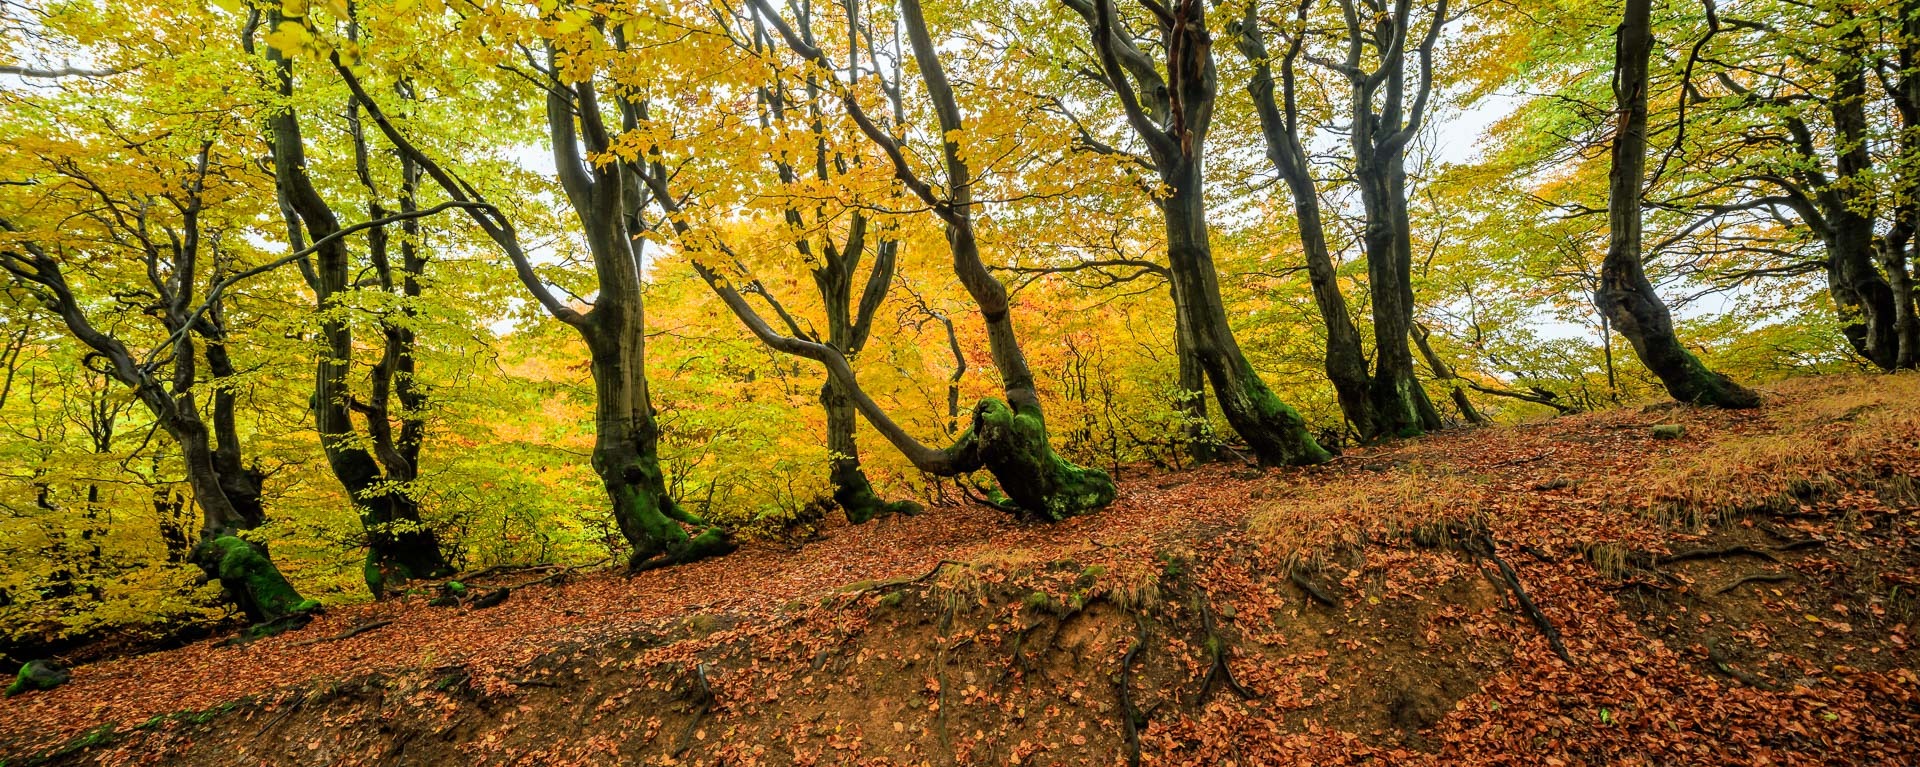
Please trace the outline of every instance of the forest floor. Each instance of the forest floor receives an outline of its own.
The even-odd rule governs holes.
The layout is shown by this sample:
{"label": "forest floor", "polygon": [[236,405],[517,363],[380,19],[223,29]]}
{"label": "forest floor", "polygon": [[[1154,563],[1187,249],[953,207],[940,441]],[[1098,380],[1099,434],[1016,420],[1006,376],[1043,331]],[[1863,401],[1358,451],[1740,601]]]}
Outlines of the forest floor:
{"label": "forest floor", "polygon": [[[494,608],[427,608],[420,599],[335,608],[303,630],[239,646],[216,641],[78,666],[69,685],[0,702],[0,764],[137,764],[1273,764],[1920,764],[1920,691],[1910,630],[1920,606],[1920,375],[1803,379],[1774,388],[1760,411],[1730,413],[1666,406],[1627,408],[1518,426],[1456,430],[1405,444],[1351,451],[1322,468],[1263,471],[1224,464],[1176,474],[1129,474],[1112,508],[1058,525],[1022,525],[983,507],[950,507],[858,527],[839,525],[797,550],[757,544],[721,559],[626,578],[614,572],[577,572],[520,588]],[[550,574],[523,571],[491,580],[524,584]],[[1659,424],[1682,424],[1678,438],[1656,438]]]}

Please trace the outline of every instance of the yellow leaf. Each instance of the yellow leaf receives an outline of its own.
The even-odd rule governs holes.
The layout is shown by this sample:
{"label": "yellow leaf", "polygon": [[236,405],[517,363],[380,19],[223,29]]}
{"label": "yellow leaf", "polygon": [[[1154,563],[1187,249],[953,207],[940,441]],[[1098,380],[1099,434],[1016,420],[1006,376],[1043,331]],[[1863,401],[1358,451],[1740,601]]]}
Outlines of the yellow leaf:
{"label": "yellow leaf", "polygon": [[557,28],[560,33],[566,34],[578,31],[586,26],[591,21],[591,15],[586,11],[576,9],[562,15],[559,21]]}
{"label": "yellow leaf", "polygon": [[288,20],[281,22],[277,28],[265,37],[267,44],[277,50],[292,55],[305,50],[313,40],[311,33],[300,22]]}

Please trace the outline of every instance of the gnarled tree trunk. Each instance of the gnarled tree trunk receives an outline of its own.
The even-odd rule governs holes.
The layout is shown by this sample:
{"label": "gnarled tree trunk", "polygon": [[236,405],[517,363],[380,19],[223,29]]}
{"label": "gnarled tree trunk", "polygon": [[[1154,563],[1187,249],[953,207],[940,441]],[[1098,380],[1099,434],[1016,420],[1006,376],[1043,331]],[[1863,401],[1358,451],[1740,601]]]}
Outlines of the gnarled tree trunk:
{"label": "gnarled tree trunk", "polygon": [[1611,320],[1612,327],[1628,339],[1643,364],[1660,378],[1672,397],[1681,402],[1727,408],[1747,408],[1759,405],[1759,396],[1703,365],[1678,341],[1669,312],[1645,274],[1642,255],[1641,191],[1644,182],[1647,117],[1648,62],[1653,42],[1650,18],[1651,0],[1628,0],[1618,33],[1614,79],[1619,117],[1612,149],[1609,195],[1610,242],[1595,297],[1597,307]]}
{"label": "gnarled tree trunk", "polygon": [[[388,401],[395,368],[406,367],[404,386],[411,387],[412,333],[387,323],[383,364],[375,368],[373,398],[362,405],[371,440],[365,440],[352,420],[356,403],[348,381],[354,354],[352,331],[341,302],[356,288],[350,282],[353,268],[337,214],[315,187],[306,168],[305,146],[297,111],[286,106],[270,119],[275,177],[292,247],[298,250],[310,241],[317,245],[311,267],[304,270],[315,293],[324,349],[317,355],[313,404],[315,424],[327,462],[358,514],[367,537],[367,554],[363,571],[370,593],[380,599],[391,585],[417,578],[441,577],[452,573],[434,532],[423,524],[407,483],[415,477],[419,434],[415,425],[412,444],[396,447],[390,427]],[[361,133],[358,105],[348,104],[357,174],[370,195],[369,214],[374,221],[387,217],[372,179],[368,149]],[[391,285],[387,232],[383,226],[368,230],[370,254],[380,278]],[[278,50],[268,49],[283,98],[294,92],[292,63]],[[418,284],[411,271],[405,278],[417,296]],[[277,24],[282,20],[277,12],[269,17]],[[411,208],[410,182],[406,207]],[[373,450],[360,446],[371,441]]]}
{"label": "gnarled tree trunk", "polygon": [[1167,240],[1169,275],[1173,283],[1178,325],[1212,388],[1223,415],[1263,465],[1311,464],[1329,459],[1329,454],[1314,441],[1299,413],[1279,399],[1259,377],[1239,346],[1226,316],[1212,254],[1204,188],[1204,146],[1217,94],[1217,77],[1201,0],[1183,0],[1172,5],[1158,26],[1166,56],[1164,76],[1134,41],[1109,0],[1069,0],[1066,4],[1087,21],[1089,34],[1107,84],[1122,105],[1132,131],[1148,146],[1148,156],[1134,158],[1155,170],[1167,193],[1154,201],[1162,214]]}
{"label": "gnarled tree trunk", "polygon": [[[1255,5],[1250,2],[1239,22],[1235,44],[1254,67],[1247,88],[1257,111],[1267,155],[1290,192],[1311,287],[1327,336],[1325,370],[1349,426],[1366,441],[1380,434],[1371,394],[1372,381],[1359,333],[1352,320],[1338,277],[1326,236],[1318,189],[1299,134],[1295,66],[1305,39],[1303,35],[1292,35],[1284,55],[1279,58],[1280,76],[1277,82]],[[1302,3],[1300,13],[1304,14],[1307,6]]]}
{"label": "gnarled tree trunk", "polygon": [[[700,273],[756,335],[776,349],[822,361],[852,395],[859,410],[922,471],[951,477],[984,467],[992,473],[1018,512],[1049,520],[1090,512],[1111,502],[1116,491],[1105,471],[1073,465],[1053,452],[1031,370],[1020,347],[1006,287],[992,275],[981,258],[974,230],[971,171],[956,139],[966,129],[917,0],[901,0],[900,17],[943,136],[944,189],[923,181],[907,160],[899,139],[877,126],[850,92],[840,93],[846,111],[865,135],[888,155],[898,180],[942,218],[955,273],[979,310],[986,325],[990,353],[1001,376],[1006,401],[987,399],[974,406],[972,427],[947,449],[926,448],[900,428],[860,389],[843,355],[831,346],[775,332],[711,269],[695,261]],[[761,19],[775,27],[787,46],[815,64],[832,70],[835,64],[819,49],[787,23],[766,0],[751,0]],[[647,179],[661,205],[672,205],[664,171],[656,165]],[[682,216],[674,225],[683,234],[687,227]]]}

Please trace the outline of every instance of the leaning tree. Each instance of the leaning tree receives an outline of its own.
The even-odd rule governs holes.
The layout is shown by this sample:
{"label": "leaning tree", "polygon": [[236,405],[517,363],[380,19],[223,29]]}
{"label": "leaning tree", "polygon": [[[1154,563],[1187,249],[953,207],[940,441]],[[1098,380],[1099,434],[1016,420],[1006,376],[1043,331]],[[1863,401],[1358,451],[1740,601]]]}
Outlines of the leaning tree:
{"label": "leaning tree", "polygon": [[[646,147],[631,165],[645,179],[698,272],[757,338],[778,350],[819,361],[848,392],[860,413],[919,469],[938,476],[956,476],[986,468],[996,479],[1007,510],[1044,519],[1059,519],[1096,510],[1113,500],[1116,488],[1105,472],[1075,465],[1056,454],[1049,441],[1040,398],[1013,322],[1009,292],[983,261],[978,243],[974,170],[959,143],[968,126],[918,1],[902,0],[898,21],[906,38],[938,130],[941,179],[933,179],[909,157],[906,120],[879,120],[862,105],[854,71],[844,71],[827,50],[804,34],[764,0],[752,0],[748,23],[765,22],[840,101],[844,114],[891,167],[898,182],[942,223],[956,276],[980,312],[986,326],[990,352],[1000,376],[1005,400],[986,398],[973,407],[971,427],[952,445],[940,449],[922,444],[895,421],[860,386],[846,355],[833,345],[776,331],[720,271],[735,255],[724,241],[708,232],[697,232],[671,185],[672,172],[656,147]],[[856,58],[860,41],[857,22],[844,42]]]}
{"label": "leaning tree", "polygon": [[[473,45],[492,46],[488,33],[507,29],[546,48],[544,55],[527,45],[514,46],[521,59],[499,61],[494,67],[537,89],[542,106],[541,136],[552,157],[564,199],[578,226],[574,234],[585,244],[597,282],[597,291],[566,291],[591,301],[568,301],[537,266],[510,218],[477,187],[417,143],[372,95],[358,71],[378,60],[384,40],[363,41],[364,59],[349,62],[334,46],[324,51],[367,117],[401,155],[417,165],[507,255],[520,282],[546,313],[575,330],[587,346],[595,392],[595,440],[591,462],[607,493],[615,522],[632,549],[628,566],[639,569],[678,564],[729,552],[735,547],[728,533],[680,504],[669,492],[658,456],[660,429],[647,387],[643,224],[639,219],[645,191],[629,166],[605,161],[619,132],[623,96],[602,97],[608,82],[573,57],[587,41],[582,31],[589,14],[585,9],[559,9],[534,19],[505,8],[493,8],[485,24],[465,25],[446,40],[458,40],[461,33],[478,35]],[[301,19],[303,35],[316,36],[308,19]],[[396,50],[410,50],[404,42],[395,41]]]}
{"label": "leaning tree", "polygon": [[[1211,384],[1223,415],[1263,464],[1316,464],[1330,455],[1314,441],[1299,413],[1279,399],[1260,378],[1241,350],[1226,315],[1213,256],[1205,190],[1205,141],[1213,119],[1218,83],[1202,1],[1184,0],[1166,6],[1145,2],[1154,36],[1142,40],[1108,0],[1063,0],[1087,25],[1089,45],[1095,50],[1099,79],[1123,108],[1127,125],[1147,150],[1141,162],[1156,173],[1162,190],[1153,199],[1162,219],[1179,332]],[[1147,51],[1162,51],[1164,62],[1156,62]]]}
{"label": "leaning tree", "polygon": [[[396,270],[392,257],[395,243],[386,225],[368,227],[364,258],[356,260],[346,238],[332,236],[342,230],[341,217],[308,171],[306,136],[295,101],[295,61],[273,43],[300,35],[271,34],[264,54],[271,91],[281,103],[267,109],[266,124],[277,196],[290,246],[297,250],[316,242],[313,258],[301,261],[301,270],[314,297],[320,331],[312,409],[325,460],[357,511],[368,540],[364,578],[376,598],[406,579],[443,577],[453,573],[434,531],[423,523],[414,487],[424,435],[425,397],[415,378],[415,338],[409,322],[420,294],[425,261],[417,244],[416,165],[403,159],[397,207],[403,229],[398,245],[401,259]],[[350,315],[359,273],[371,272],[376,289],[400,295],[402,316],[383,315],[380,322],[381,360],[370,369],[370,391],[357,397],[349,383],[355,346]],[[354,174],[367,196],[366,219],[393,223],[374,175],[372,154],[362,128],[359,104],[348,102],[345,111],[354,160]],[[255,52],[254,33],[260,11],[255,9],[243,34],[244,47]],[[268,29],[277,30],[292,20],[277,8],[266,16]],[[348,18],[349,41],[358,38],[356,20]],[[356,412],[364,419],[364,429],[353,422]]]}
{"label": "leaning tree", "polygon": [[1617,33],[1613,85],[1618,106],[1609,180],[1609,244],[1594,297],[1598,308],[1630,343],[1642,363],[1660,379],[1672,397],[1681,402],[1729,408],[1757,407],[1759,396],[1701,363],[1678,339],[1669,311],[1645,273],[1642,251],[1642,195],[1645,175],[1648,113],[1649,60],[1654,43],[1651,18],[1651,0],[1628,0]]}
{"label": "leaning tree", "polygon": [[[255,530],[266,522],[263,470],[250,460],[238,421],[240,371],[230,353],[230,292],[238,283],[287,263],[286,259],[251,266],[239,233],[244,227],[252,146],[232,119],[166,111],[163,98],[147,102],[152,108],[133,112],[153,124],[96,123],[84,118],[100,113],[47,98],[24,110],[8,109],[4,121],[16,131],[9,145],[31,148],[4,160],[0,202],[0,266],[14,287],[48,311],[87,351],[85,366],[124,385],[177,447],[202,520],[192,558],[248,619],[258,624],[296,620],[313,606],[282,576]],[[173,67],[156,63],[134,75],[116,76],[130,93],[179,87]],[[42,121],[59,120],[59,131]]]}

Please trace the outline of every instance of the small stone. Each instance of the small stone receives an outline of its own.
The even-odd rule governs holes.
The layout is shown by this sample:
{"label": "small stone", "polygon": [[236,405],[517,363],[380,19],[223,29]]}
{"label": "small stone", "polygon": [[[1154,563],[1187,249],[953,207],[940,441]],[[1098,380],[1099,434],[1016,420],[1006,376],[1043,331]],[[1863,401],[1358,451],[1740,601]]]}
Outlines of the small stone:
{"label": "small stone", "polygon": [[1684,426],[1680,424],[1660,424],[1652,427],[1651,432],[1652,436],[1656,439],[1668,440],[1677,439],[1683,436],[1685,432]]}

